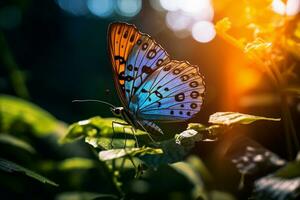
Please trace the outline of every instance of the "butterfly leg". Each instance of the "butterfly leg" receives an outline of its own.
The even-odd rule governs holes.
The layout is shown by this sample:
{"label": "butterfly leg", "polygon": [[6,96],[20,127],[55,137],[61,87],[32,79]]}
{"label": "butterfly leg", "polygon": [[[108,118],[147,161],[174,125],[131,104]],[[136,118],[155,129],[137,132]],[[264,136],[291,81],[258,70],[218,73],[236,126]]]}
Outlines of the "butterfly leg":
{"label": "butterfly leg", "polygon": [[113,135],[111,143],[112,149],[113,147],[113,141],[115,134],[115,125],[120,125],[122,126],[125,140],[124,149],[126,146],[127,139],[126,128],[129,128],[131,131],[136,141],[137,147],[139,147],[138,141],[135,133],[136,133],[133,127],[131,126],[129,125],[131,124],[125,123],[124,123],[116,121],[112,121]]}
{"label": "butterfly leg", "polygon": [[136,141],[137,147],[138,148],[139,148],[139,144],[136,136],[136,130],[132,127],[131,126],[131,130],[133,134]]}
{"label": "butterfly leg", "polygon": [[112,121],[112,127],[113,133],[110,146],[112,147],[110,148],[114,148],[113,143],[114,138],[116,134],[115,129],[115,127],[116,121]]}
{"label": "butterfly leg", "polygon": [[[115,129],[116,125],[121,125],[123,129],[123,130],[126,138],[125,130],[124,128],[126,128],[123,126],[128,126],[128,124],[126,123],[124,123],[116,121],[112,121],[112,125],[113,133],[111,143],[111,147],[114,148],[113,143],[113,141],[116,135],[116,133]],[[126,139],[125,137],[125,146],[126,144]]]}
{"label": "butterfly leg", "polygon": [[[126,125],[130,127],[123,127],[123,130],[125,134],[126,132],[126,128],[128,128],[130,130],[134,137],[136,142],[136,146],[139,147],[138,138],[137,140],[136,134],[136,130],[133,128],[135,127],[133,127],[128,124]],[[126,133],[125,136],[126,138]]]}

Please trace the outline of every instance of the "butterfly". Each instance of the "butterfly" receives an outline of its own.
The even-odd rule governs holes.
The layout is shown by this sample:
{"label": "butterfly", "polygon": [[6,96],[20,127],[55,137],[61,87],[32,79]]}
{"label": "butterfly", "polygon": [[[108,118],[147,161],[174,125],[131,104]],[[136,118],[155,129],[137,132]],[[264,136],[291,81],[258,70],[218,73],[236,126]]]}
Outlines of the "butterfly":
{"label": "butterfly", "polygon": [[111,109],[114,115],[123,119],[130,125],[135,128],[141,129],[147,132],[152,131],[162,133],[163,132],[156,122],[176,122],[185,121],[191,118],[200,111],[203,101],[205,90],[204,78],[200,72],[198,66],[190,64],[186,61],[171,60],[168,54],[161,45],[160,45],[150,36],[139,31],[134,25],[120,22],[109,24],[108,33],[108,49],[113,71],[113,78],[117,92],[123,107],[112,107]]}

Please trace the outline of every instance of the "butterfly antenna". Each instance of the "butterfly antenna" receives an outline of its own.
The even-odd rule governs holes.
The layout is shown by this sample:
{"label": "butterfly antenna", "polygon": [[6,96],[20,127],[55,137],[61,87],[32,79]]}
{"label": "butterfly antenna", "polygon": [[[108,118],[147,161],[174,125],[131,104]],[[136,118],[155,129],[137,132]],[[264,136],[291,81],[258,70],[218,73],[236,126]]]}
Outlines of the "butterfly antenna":
{"label": "butterfly antenna", "polygon": [[79,103],[84,102],[96,102],[108,105],[109,106],[112,108],[113,108],[117,107],[107,102],[98,100],[88,99],[86,100],[75,100],[71,101],[74,103],[75,102],[81,102]]}

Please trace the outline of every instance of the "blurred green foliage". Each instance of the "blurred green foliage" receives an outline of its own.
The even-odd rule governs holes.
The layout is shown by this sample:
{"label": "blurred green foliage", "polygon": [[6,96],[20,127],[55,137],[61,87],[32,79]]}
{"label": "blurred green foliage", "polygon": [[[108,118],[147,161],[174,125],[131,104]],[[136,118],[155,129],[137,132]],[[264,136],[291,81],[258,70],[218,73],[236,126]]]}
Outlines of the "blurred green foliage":
{"label": "blurred green foliage", "polygon": [[22,174],[23,173],[28,176],[37,180],[43,183],[46,183],[54,186],[58,186],[58,184],[36,173],[21,166],[17,165],[17,164],[7,160],[3,159],[0,158],[0,169],[10,173],[15,172]]}
{"label": "blurred green foliage", "polygon": [[[27,129],[33,129],[29,131],[31,131],[38,136],[44,136],[48,134],[56,134],[60,135],[64,133],[65,129],[65,124],[61,123],[50,114],[37,106],[31,103],[15,97],[4,95],[0,95],[0,114],[1,112],[0,119],[0,132],[4,133],[11,132],[13,128]],[[15,125],[13,125],[19,121],[20,121],[19,127]],[[25,130],[14,130],[17,131],[27,131]],[[21,125],[23,122],[23,126]]]}
{"label": "blurred green foliage", "polygon": [[[193,123],[188,125],[187,130],[168,139],[154,142],[149,139],[147,133],[140,131],[136,132],[137,143],[129,126],[119,125],[113,129],[112,122],[120,119],[95,117],[72,124],[69,128],[46,111],[33,104],[15,97],[4,95],[0,95],[0,102],[1,129],[0,142],[6,145],[2,148],[0,167],[1,171],[13,173],[15,179],[27,182],[28,180],[16,175],[21,173],[45,183],[58,186],[57,190],[51,192],[49,198],[64,199],[103,199],[133,198],[144,199],[153,198],[157,196],[169,199],[177,198],[182,199],[224,199],[230,200],[234,199],[231,195],[218,191],[214,187],[214,176],[202,161],[197,156],[188,156],[196,142],[216,141],[229,130],[238,125],[244,125],[260,120],[279,120],[275,119],[236,113],[217,113],[212,115],[209,121],[211,125],[207,126],[202,124]],[[270,162],[266,160],[256,160],[263,151],[259,150],[251,153],[253,160],[249,164],[260,163],[255,170],[260,170],[263,163]],[[14,195],[18,198],[17,187],[3,182],[1,187],[6,188],[4,195]],[[286,168],[281,169],[287,174],[293,173],[298,170],[296,164],[296,170],[290,170],[289,166],[293,164],[288,164]],[[253,191],[253,196],[257,195],[257,190],[262,190],[258,181],[255,186],[259,188]],[[96,178],[98,183],[90,188],[90,184]],[[12,177],[7,174],[0,174],[5,179]],[[11,159],[26,166],[22,166],[6,159]],[[56,181],[51,181],[38,173],[45,175]],[[23,190],[28,190],[27,185],[22,185]],[[12,149],[20,150],[6,154]],[[41,187],[41,185],[31,189],[33,191]],[[26,193],[26,198],[30,197],[32,193]],[[163,187],[167,192],[160,194]],[[89,145],[84,148],[82,141]],[[190,187],[181,187],[187,183]],[[231,159],[236,163],[236,156]],[[101,183],[106,183],[104,189]],[[43,188],[45,192],[50,188]],[[256,150],[260,147],[251,147]],[[30,159],[25,161],[22,157]],[[280,170],[275,174],[281,174]],[[272,190],[271,184],[268,190]],[[269,170],[265,173],[273,172]],[[165,185],[165,181],[170,184]],[[241,161],[246,158],[242,157]],[[247,167],[246,163],[242,164]]]}

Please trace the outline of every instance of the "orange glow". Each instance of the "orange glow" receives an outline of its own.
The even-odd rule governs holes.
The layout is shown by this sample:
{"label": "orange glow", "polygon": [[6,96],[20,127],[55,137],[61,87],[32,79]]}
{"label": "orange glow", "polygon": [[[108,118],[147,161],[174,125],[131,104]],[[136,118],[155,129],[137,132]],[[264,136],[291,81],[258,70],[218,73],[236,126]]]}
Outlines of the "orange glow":
{"label": "orange glow", "polygon": [[258,84],[260,79],[260,75],[257,71],[252,68],[241,68],[236,71],[236,89],[238,93],[242,92],[247,91],[256,87],[257,87]]}
{"label": "orange glow", "polygon": [[[262,74],[262,72],[254,68],[249,66],[249,63],[245,57],[241,55],[237,56],[235,52],[231,52],[227,54],[229,59],[227,62],[225,65],[226,69],[226,85],[227,87],[226,92],[227,100],[225,101],[223,106],[228,109],[233,110],[238,109],[239,104],[239,100],[248,92],[252,89],[254,89],[259,86],[258,85],[260,81]],[[230,59],[231,58],[235,57],[234,58],[236,59]]]}

